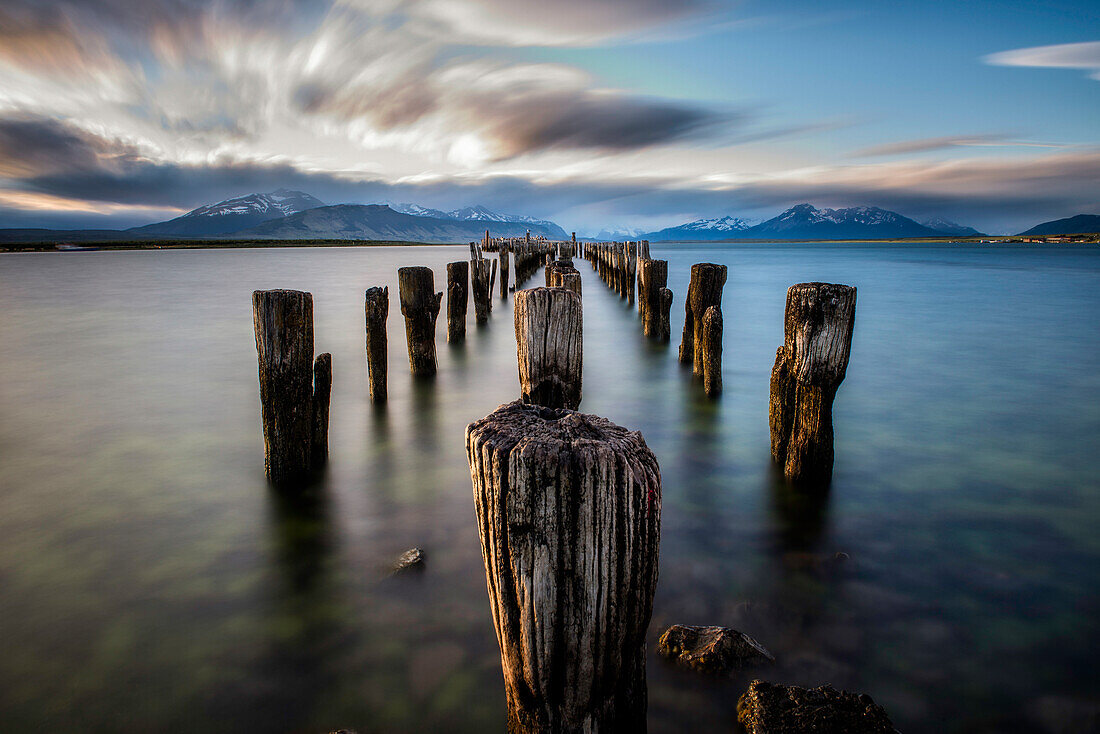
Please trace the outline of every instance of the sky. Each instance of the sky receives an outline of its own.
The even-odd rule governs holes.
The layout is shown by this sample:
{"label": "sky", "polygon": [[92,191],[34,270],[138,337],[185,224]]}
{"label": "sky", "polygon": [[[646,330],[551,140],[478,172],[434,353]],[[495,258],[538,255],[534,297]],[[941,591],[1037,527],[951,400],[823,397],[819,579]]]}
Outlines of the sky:
{"label": "sky", "polygon": [[303,190],[328,203],[410,202],[447,210],[478,203],[504,213],[545,217],[581,234],[625,228],[653,230],[701,218],[730,215],[760,221],[802,201],[825,207],[880,206],[919,220],[940,217],[993,233],[1017,232],[1045,220],[1100,211],[1100,3],[885,0],[822,3],[791,0],[0,0],[0,227],[121,228],[172,218],[204,203],[283,187]]}

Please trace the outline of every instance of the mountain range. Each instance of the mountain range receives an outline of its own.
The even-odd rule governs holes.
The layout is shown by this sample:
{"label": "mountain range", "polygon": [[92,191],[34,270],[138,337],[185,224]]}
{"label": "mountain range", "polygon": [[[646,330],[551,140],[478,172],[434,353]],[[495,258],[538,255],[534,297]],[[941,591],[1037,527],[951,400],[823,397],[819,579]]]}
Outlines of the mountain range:
{"label": "mountain range", "polygon": [[[0,242],[94,242],[145,239],[344,239],[455,243],[480,239],[488,228],[494,236],[522,236],[527,232],[554,240],[569,239],[566,231],[552,221],[527,216],[499,214],[479,205],[447,211],[411,204],[345,204],[330,206],[302,191],[281,189],[266,193],[256,193],[201,206],[177,218],[125,230],[0,229]],[[651,241],[711,241],[737,239],[782,240],[880,239],[979,235],[978,230],[939,218],[918,222],[897,213],[876,207],[818,208],[808,203],[797,205],[759,224],[734,216],[698,220],[648,233],[635,229],[603,230],[596,240],[647,239]],[[1037,225],[1022,235],[1074,234],[1100,231],[1100,215],[1080,215]]]}
{"label": "mountain range", "polygon": [[728,216],[717,219],[703,219],[651,233],[642,237],[651,241],[686,240],[770,239],[796,239],[819,240],[848,239],[882,239],[943,236],[978,235],[977,230],[939,219],[922,224],[897,213],[876,207],[855,207],[843,209],[818,208],[807,203],[795,206],[771,219],[755,224],[739,218]]}

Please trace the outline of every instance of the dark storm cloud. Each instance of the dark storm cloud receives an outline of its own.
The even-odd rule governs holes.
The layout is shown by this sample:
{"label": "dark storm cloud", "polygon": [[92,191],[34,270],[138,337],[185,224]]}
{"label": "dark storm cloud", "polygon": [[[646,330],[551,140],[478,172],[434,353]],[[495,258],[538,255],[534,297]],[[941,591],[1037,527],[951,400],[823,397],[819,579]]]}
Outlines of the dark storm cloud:
{"label": "dark storm cloud", "polygon": [[103,167],[105,158],[132,155],[133,151],[120,143],[90,134],[72,125],[50,118],[26,115],[0,119],[0,176],[11,178],[30,178],[58,173],[95,172]]}

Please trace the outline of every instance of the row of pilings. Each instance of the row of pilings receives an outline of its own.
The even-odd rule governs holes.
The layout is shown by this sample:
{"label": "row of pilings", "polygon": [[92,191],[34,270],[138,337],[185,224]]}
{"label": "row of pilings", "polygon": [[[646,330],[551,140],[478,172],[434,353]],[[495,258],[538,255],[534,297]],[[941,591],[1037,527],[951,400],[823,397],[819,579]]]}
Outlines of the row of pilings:
{"label": "row of pilings", "polygon": [[[646,336],[669,341],[668,315],[672,299],[666,261],[649,259],[648,243],[525,242],[498,243],[496,252],[515,256],[515,276],[545,261],[547,286],[516,291],[514,308],[519,398],[466,427],[465,440],[492,615],[501,653],[510,733],[645,731],[646,698],[645,645],[657,580],[661,516],[661,468],[642,436],[604,418],[578,412],[582,398],[583,310],[580,275],[572,261],[574,254],[588,258],[604,280],[623,298],[632,298],[637,273],[639,307]],[[772,371],[770,412],[773,457],[791,479],[826,485],[832,464],[831,403],[846,370],[854,320],[855,288],[808,282],[788,289],[783,340]],[[253,296],[268,477],[280,484],[322,464],[327,456],[328,403],[332,360],[326,353],[313,360],[312,295],[295,291],[257,291]],[[722,295],[727,275],[725,266],[701,262],[692,266],[679,359],[704,379],[708,395],[721,387]],[[411,373],[419,377],[436,373],[436,322],[444,292],[436,292],[431,268],[406,266],[397,272]],[[491,313],[493,280],[500,262],[502,299],[509,292],[506,260],[487,261],[482,244],[472,243],[470,261],[447,264],[447,341],[463,340],[469,293],[473,293],[479,323]],[[389,307],[388,288],[370,288],[365,293],[366,347],[372,401],[386,400],[386,323]]]}

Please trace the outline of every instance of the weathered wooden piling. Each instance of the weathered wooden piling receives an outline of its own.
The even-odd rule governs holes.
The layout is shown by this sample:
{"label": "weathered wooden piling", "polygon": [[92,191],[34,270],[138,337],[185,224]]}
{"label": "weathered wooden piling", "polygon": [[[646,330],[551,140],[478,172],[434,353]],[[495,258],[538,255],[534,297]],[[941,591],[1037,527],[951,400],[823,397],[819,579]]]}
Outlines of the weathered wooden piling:
{"label": "weathered wooden piling", "polygon": [[783,468],[785,476],[794,483],[827,487],[831,476],[834,457],[833,448],[832,406],[837,389],[844,379],[849,358],[855,314],[856,288],[844,285],[820,283],[801,283],[788,288],[784,321],[784,343],[778,350],[771,377],[769,418],[773,459]]}
{"label": "weathered wooden piling", "polygon": [[387,323],[389,304],[388,287],[371,287],[365,293],[366,350],[371,402],[382,403],[387,400],[388,344],[387,333]]}
{"label": "weathered wooden piling", "polygon": [[667,261],[638,257],[637,264],[638,301],[640,315],[643,327],[643,333],[647,336],[667,341],[670,337],[668,317],[668,312],[663,310],[661,290],[666,290],[668,265]]}
{"label": "weathered wooden piling", "polygon": [[709,397],[717,397],[722,392],[722,351],[723,321],[720,306],[709,306],[706,311],[702,320],[701,341],[696,355],[702,360],[702,372],[705,394]]}
{"label": "weathered wooden piling", "polygon": [[515,292],[515,326],[521,398],[525,402],[553,408],[563,407],[576,410],[581,400],[582,374],[582,304],[580,295],[563,288],[535,288]]}
{"label": "weathered wooden piling", "polygon": [[727,266],[710,263],[697,263],[692,266],[689,289],[685,302],[685,324],[679,354],[679,362],[693,365],[693,373],[697,376],[703,376],[703,366],[698,346],[702,337],[702,320],[709,306],[721,306],[722,291],[727,277]]}
{"label": "weathered wooden piling", "polygon": [[442,292],[434,293],[434,275],[429,267],[401,267],[398,272],[401,311],[405,319],[407,342],[411,373],[416,376],[427,376],[436,374],[436,351],[435,342],[436,322],[442,299]]}
{"label": "weathered wooden piling", "polygon": [[489,262],[483,258],[477,258],[470,261],[471,290],[475,309],[475,319],[477,323],[484,323],[488,320],[491,304],[489,278]]}
{"label": "weathered wooden piling", "polygon": [[661,508],[661,486],[659,464],[641,436],[600,417],[516,402],[505,405],[466,428],[466,446],[493,621],[500,648],[508,709],[508,731],[512,734],[646,732],[645,644],[658,572]]}
{"label": "weathered wooden piling", "polygon": [[500,267],[500,296],[501,300],[507,300],[509,290],[510,268],[510,245],[506,243],[502,243],[499,253]]}
{"label": "weathered wooden piling", "polygon": [[281,484],[300,479],[323,464],[327,455],[327,430],[331,375],[331,356],[326,353],[314,360],[313,302],[311,293],[289,290],[254,291],[252,298],[265,452],[265,471],[270,482]]}
{"label": "weathered wooden piling", "polygon": [[469,264],[463,260],[447,264],[447,278],[448,282],[447,291],[447,342],[452,343],[462,342],[465,338],[466,330],[466,319],[468,308],[468,296]]}
{"label": "weathered wooden piling", "polygon": [[[498,261],[495,259],[491,261],[490,272],[489,294],[491,295],[495,287],[496,277],[498,265]],[[490,296],[488,303],[488,307],[491,312],[492,309],[492,300]]]}

